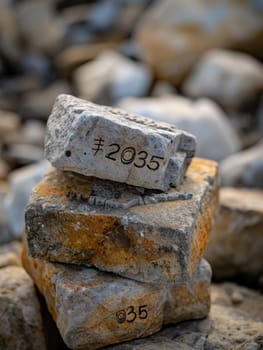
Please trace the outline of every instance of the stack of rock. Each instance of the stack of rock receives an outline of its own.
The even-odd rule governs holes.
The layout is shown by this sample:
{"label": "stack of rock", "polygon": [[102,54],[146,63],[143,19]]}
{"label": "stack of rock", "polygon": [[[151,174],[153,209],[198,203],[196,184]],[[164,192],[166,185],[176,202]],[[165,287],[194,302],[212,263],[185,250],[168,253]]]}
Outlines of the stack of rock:
{"label": "stack of rock", "polygon": [[217,200],[217,166],[215,162],[203,159],[193,158],[195,150],[195,139],[192,135],[167,124],[157,122],[116,109],[96,105],[68,95],[59,95],[49,118],[45,150],[46,157],[54,166],[34,189],[26,211],[26,237],[23,258],[24,266],[45,298],[48,307],[67,346],[73,349],[93,349],[153,334],[165,324],[204,317],[209,313],[211,271],[207,262],[202,258],[208,239]]}

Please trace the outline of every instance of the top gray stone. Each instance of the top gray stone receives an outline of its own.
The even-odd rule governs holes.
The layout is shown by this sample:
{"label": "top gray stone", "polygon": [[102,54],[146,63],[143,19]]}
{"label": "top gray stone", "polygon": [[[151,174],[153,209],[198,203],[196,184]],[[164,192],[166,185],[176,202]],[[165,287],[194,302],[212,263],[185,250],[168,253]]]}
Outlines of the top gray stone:
{"label": "top gray stone", "polygon": [[98,105],[67,95],[59,95],[55,103],[47,124],[47,134],[45,148],[45,156],[57,169],[68,170],[85,175],[121,182],[141,187],[166,191],[171,186],[177,186],[182,182],[185,172],[195,152],[196,142],[194,136],[171,125],[155,121],[128,113],[122,110]]}

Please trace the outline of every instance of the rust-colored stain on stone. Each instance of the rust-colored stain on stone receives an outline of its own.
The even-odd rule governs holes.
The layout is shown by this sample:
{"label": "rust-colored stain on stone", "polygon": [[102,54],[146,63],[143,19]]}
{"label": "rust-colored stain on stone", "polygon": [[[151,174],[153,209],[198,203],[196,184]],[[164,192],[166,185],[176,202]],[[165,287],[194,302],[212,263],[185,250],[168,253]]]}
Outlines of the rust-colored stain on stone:
{"label": "rust-colored stain on stone", "polygon": [[[150,261],[159,257],[153,241],[145,239],[139,238],[136,232],[131,232],[123,227],[120,223],[120,218],[116,216],[96,214],[92,215],[66,213],[65,215],[61,214],[57,216],[54,214],[55,218],[54,221],[58,222],[57,230],[59,231],[60,239],[63,245],[77,251],[88,251],[89,263],[95,265],[98,258],[102,264],[111,265],[118,265],[125,264],[134,259],[134,250],[139,249],[144,258]],[[53,214],[49,214],[49,218],[53,216]]]}
{"label": "rust-colored stain on stone", "polygon": [[159,284],[144,283],[124,278],[87,267],[78,267],[71,265],[52,263],[39,259],[35,259],[29,256],[27,244],[25,240],[23,254],[23,265],[45,298],[49,309],[67,346],[76,349],[94,349],[132,339],[147,336],[160,330],[163,324],[173,323],[193,318],[201,318],[208,315],[210,304],[209,289],[211,274],[208,263],[203,260],[199,265],[191,281],[172,284]]}
{"label": "rust-colored stain on stone", "polygon": [[54,301],[55,295],[55,285],[50,278],[51,275],[54,275],[55,271],[54,266],[50,265],[52,264],[43,265],[39,259],[28,259],[28,247],[26,243],[24,238],[24,244],[22,252],[22,261],[23,265],[26,270],[31,276],[34,275],[38,282],[37,285],[41,293],[45,296],[48,308],[55,321],[57,317],[57,313]]}
{"label": "rust-colored stain on stone", "polygon": [[216,184],[211,190],[204,200],[203,204],[201,207],[201,212],[197,220],[196,227],[197,232],[192,246],[190,254],[191,258],[190,262],[191,264],[191,270],[193,271],[195,267],[197,262],[202,258],[203,254],[208,243],[209,235],[211,231],[214,219],[215,213],[218,203],[218,188]]}
{"label": "rust-colored stain on stone", "polygon": [[[96,183],[96,179],[52,169],[49,173],[35,188],[26,212],[26,223],[30,254],[34,257],[60,262],[93,265],[103,270],[116,273],[123,276],[145,282],[173,281],[190,276],[194,273],[206,246],[216,204],[218,187],[217,180],[217,164],[213,161],[195,158],[189,167],[185,181],[178,189],[170,188],[169,193],[178,191],[182,193],[193,193],[191,199],[136,206],[128,209],[108,209],[101,206],[89,205],[88,199],[92,193],[92,189]],[[76,193],[79,199],[69,199],[69,193]]]}
{"label": "rust-colored stain on stone", "polygon": [[[91,193],[91,186],[93,179],[92,177],[88,177],[78,174],[74,174],[74,175],[70,172],[63,172],[56,169],[52,167],[50,167],[49,173],[45,176],[45,180],[40,182],[35,187],[35,192],[40,196],[52,196],[56,198],[60,198],[61,196],[65,198],[69,191],[76,191],[80,192],[84,196],[89,197]],[[53,176],[55,172],[58,176]]]}

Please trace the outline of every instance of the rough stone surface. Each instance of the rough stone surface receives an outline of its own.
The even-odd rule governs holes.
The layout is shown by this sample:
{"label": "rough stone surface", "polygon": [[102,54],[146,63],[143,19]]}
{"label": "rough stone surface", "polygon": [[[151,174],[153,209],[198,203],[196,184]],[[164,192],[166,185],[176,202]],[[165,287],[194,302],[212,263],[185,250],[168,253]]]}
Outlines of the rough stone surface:
{"label": "rough stone surface", "polygon": [[224,188],[220,190],[220,208],[214,224],[205,256],[212,265],[214,277],[218,279],[233,277],[242,277],[250,280],[259,278],[263,273],[262,253],[263,249],[263,191],[255,191],[246,189]]}
{"label": "rough stone surface", "polygon": [[202,318],[208,314],[210,302],[209,291],[211,273],[209,265],[204,261],[200,264],[198,271],[190,284],[183,283],[166,285],[143,283],[123,278],[91,268],[66,265],[47,262],[43,260],[30,258],[25,250],[23,257],[24,266],[34,280],[40,291],[44,295],[49,309],[67,346],[73,349],[96,349],[100,347],[136,338],[147,336],[156,332],[166,323],[173,323],[188,319]]}
{"label": "rough stone surface", "polygon": [[67,95],[60,95],[57,99],[47,124],[48,129],[45,147],[45,156],[57,169],[73,171],[85,175],[121,182],[152,189],[166,190],[171,186],[179,185],[190,162],[195,152],[195,140],[194,136],[167,124],[157,123],[145,118],[133,115],[117,109],[101,106]]}
{"label": "rough stone surface", "polygon": [[160,98],[128,98],[123,100],[119,105],[119,107],[136,114],[142,115],[146,117],[176,125],[176,127],[180,128],[189,132],[196,136],[197,140],[196,153],[197,156],[214,160],[219,161],[240,149],[240,143],[238,137],[224,113],[215,103],[207,99],[200,99],[196,101],[192,101],[189,99],[178,96],[164,96]]}
{"label": "rough stone surface", "polygon": [[[186,179],[177,192],[174,188],[163,197],[178,195],[178,199],[161,203],[154,204],[155,193],[147,191],[144,193],[120,184],[102,181],[94,178],[87,178],[76,174],[61,172],[53,169],[35,188],[26,211],[26,228],[30,251],[33,257],[46,259],[52,261],[81,264],[89,264],[94,265],[100,269],[116,273],[125,277],[147,282],[174,281],[182,278],[186,280],[194,273],[206,246],[217,199],[217,166],[215,162],[201,159],[194,159],[189,167]],[[139,197],[143,200],[147,199],[147,204],[127,207],[122,205]]]}
{"label": "rough stone surface", "polygon": [[152,76],[150,70],[144,64],[135,62],[124,57],[113,51],[106,51],[101,54],[92,62],[87,63],[77,68],[74,73],[74,77],[77,89],[79,93],[80,97],[90,100],[96,103],[111,105],[115,103],[124,97],[131,96],[144,96],[148,91],[152,80]]}
{"label": "rough stone surface", "polygon": [[223,160],[220,166],[220,173],[222,181],[222,186],[245,187],[258,188],[263,189],[263,140],[256,145],[248,149],[238,153],[230,156]]}
{"label": "rough stone surface", "polygon": [[1,318],[0,337],[0,349],[9,350],[17,349],[22,350],[34,350],[36,349],[43,350],[47,349],[44,335],[42,327],[42,322],[39,303],[34,286],[32,281],[23,268],[16,266],[11,266],[0,269],[0,314]]}
{"label": "rough stone surface", "polygon": [[145,59],[155,70],[159,77],[169,80],[175,83],[181,82],[182,79],[201,55],[204,52],[211,48],[218,47],[232,47],[238,45],[241,49],[246,41],[246,47],[258,35],[259,37],[254,46],[261,47],[263,26],[262,6],[261,1],[249,0],[242,1],[216,0],[211,1],[203,0],[177,0],[176,2],[172,0],[164,0],[155,4],[141,19],[137,33],[137,38],[142,50],[142,53]]}
{"label": "rough stone surface", "polygon": [[253,98],[261,91],[263,90],[263,68],[262,64],[251,56],[241,53],[233,52],[225,50],[213,50],[207,52],[200,60],[194,70],[184,84],[184,92],[191,97],[209,97],[216,101],[226,108],[236,108],[240,107]]}
{"label": "rough stone surface", "polygon": [[12,233],[13,237],[17,238],[21,238],[24,228],[24,212],[32,190],[35,185],[40,181],[46,172],[49,167],[48,161],[44,160],[45,161],[16,170],[10,174],[9,178],[10,184],[10,191],[4,199],[4,203],[7,217],[9,222],[9,226]]}
{"label": "rough stone surface", "polygon": [[1,245],[0,246],[0,268],[6,267],[12,265],[16,266],[20,266],[21,264],[21,243],[19,242],[10,242],[12,243]]}
{"label": "rough stone surface", "polygon": [[[136,340],[106,348],[112,350],[193,350],[191,349],[200,350],[262,350],[263,320],[263,296],[255,291],[240,287],[234,284],[227,283],[225,284],[212,286],[211,295],[212,303],[209,317],[203,320],[191,321],[184,322],[174,326],[170,326],[164,329],[160,332],[146,339]],[[237,294],[243,299],[238,305],[233,302],[233,296]]]}

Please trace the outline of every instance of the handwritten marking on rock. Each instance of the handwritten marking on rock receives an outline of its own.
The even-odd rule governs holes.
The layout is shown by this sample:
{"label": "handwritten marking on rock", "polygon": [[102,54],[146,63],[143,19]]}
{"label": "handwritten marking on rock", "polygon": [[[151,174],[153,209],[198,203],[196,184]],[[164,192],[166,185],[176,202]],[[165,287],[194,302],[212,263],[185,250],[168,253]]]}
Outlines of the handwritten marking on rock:
{"label": "handwritten marking on rock", "polygon": [[195,153],[196,143],[194,136],[171,125],[153,121],[143,117],[134,115],[118,109],[98,105],[67,95],[61,95],[57,98],[47,124],[47,134],[45,148],[45,157],[50,161],[52,165],[61,170],[66,170],[88,176],[94,176],[98,178],[156,190],[166,191],[172,186],[176,187],[183,181],[186,171]]}
{"label": "handwritten marking on rock", "polygon": [[92,149],[94,152],[95,157],[99,151],[103,152],[103,149],[104,141],[101,137],[99,138],[95,138],[94,141],[94,147]]}
{"label": "handwritten marking on rock", "polygon": [[[155,171],[160,168],[160,160],[164,160],[166,158],[156,155],[149,155],[148,151],[142,150],[138,152],[133,146],[122,147],[117,143],[112,143],[105,146],[106,148],[105,158],[115,161],[120,160],[122,164],[126,165],[133,164],[135,167],[140,168],[147,166],[148,169]],[[94,139],[92,151],[94,151],[93,155],[96,156],[100,152],[104,153],[104,139],[101,137],[99,137]],[[70,158],[71,152],[67,150],[65,155]],[[87,155],[87,152],[84,152],[84,155]]]}
{"label": "handwritten marking on rock", "polygon": [[148,316],[148,314],[147,305],[141,305],[137,308],[131,305],[132,306],[128,306],[127,309],[122,309],[116,312],[116,319],[118,323],[122,323],[126,322],[131,323],[135,321],[138,318],[143,320],[147,318]]}
{"label": "handwritten marking on rock", "polygon": [[203,261],[195,270],[195,275],[188,281],[183,279],[175,283],[174,279],[169,283],[143,283],[130,279],[124,278],[85,266],[74,266],[70,264],[55,264],[42,259],[34,259],[24,249],[23,260],[24,265],[48,303],[49,309],[67,346],[72,349],[96,349],[116,343],[127,341],[133,338],[144,337],[158,331],[165,324],[169,324],[195,318],[202,318],[208,315],[210,300],[209,295],[211,275],[211,270],[207,262]]}
{"label": "handwritten marking on rock", "polygon": [[[36,186],[26,211],[26,224],[30,253],[35,257],[60,262],[92,265],[102,270],[111,272],[143,282],[160,283],[173,282],[177,279],[183,279],[193,274],[205,248],[216,204],[218,187],[217,174],[217,163],[196,158],[189,167],[186,181],[181,185],[180,190],[171,189],[166,193],[95,178],[87,178],[71,172],[63,172],[53,168],[40,183]],[[123,300],[110,310],[111,319],[116,322],[115,313],[125,306],[151,303],[147,300],[143,301],[137,297],[136,301]]]}

